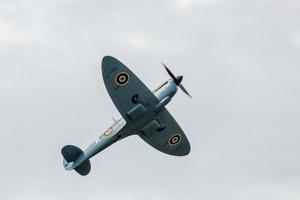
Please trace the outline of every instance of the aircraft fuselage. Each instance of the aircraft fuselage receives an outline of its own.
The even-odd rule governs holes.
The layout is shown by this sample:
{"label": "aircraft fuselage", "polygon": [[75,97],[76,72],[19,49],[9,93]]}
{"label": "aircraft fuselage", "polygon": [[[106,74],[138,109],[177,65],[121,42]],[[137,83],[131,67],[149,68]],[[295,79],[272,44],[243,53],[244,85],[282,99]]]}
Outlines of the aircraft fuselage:
{"label": "aircraft fuselage", "polygon": [[78,166],[85,161],[94,156],[106,148],[119,140],[129,136],[135,134],[139,131],[138,127],[143,127],[150,123],[153,116],[157,113],[169,103],[178,90],[177,86],[174,81],[171,79],[161,84],[157,89],[152,92],[156,97],[158,99],[158,103],[155,108],[153,112],[140,118],[133,123],[130,123],[130,125],[127,125],[125,119],[121,118],[118,120],[101,135],[78,157],[75,161],[70,163],[66,163],[66,170],[72,170]]}

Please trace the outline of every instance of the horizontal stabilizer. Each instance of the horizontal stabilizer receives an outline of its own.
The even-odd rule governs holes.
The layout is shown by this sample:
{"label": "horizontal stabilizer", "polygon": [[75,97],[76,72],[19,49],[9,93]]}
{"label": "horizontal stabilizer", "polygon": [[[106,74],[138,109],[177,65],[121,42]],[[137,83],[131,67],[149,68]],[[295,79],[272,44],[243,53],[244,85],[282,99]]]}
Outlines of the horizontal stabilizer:
{"label": "horizontal stabilizer", "polygon": [[[68,146],[63,147],[61,151],[62,154],[64,158],[63,163],[64,166],[66,170],[74,170],[81,175],[85,176],[86,174],[87,176],[90,171],[91,167],[90,161],[88,160],[86,160],[81,163],[77,166],[73,167],[75,163],[75,162],[83,153],[83,151],[79,148],[75,146],[71,145],[66,145]],[[78,163],[77,161],[76,163]]]}
{"label": "horizontal stabilizer", "polygon": [[75,146],[71,145],[67,145],[62,148],[61,152],[64,158],[67,162],[72,162],[76,160],[83,152],[81,149]]}
{"label": "horizontal stabilizer", "polygon": [[89,160],[87,160],[85,161],[75,168],[74,170],[81,175],[84,176],[88,175],[91,169],[91,165]]}

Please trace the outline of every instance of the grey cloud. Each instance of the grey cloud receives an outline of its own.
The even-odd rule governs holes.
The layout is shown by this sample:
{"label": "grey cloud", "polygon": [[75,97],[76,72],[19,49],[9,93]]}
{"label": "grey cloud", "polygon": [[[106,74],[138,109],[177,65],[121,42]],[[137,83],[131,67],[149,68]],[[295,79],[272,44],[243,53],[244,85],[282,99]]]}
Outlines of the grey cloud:
{"label": "grey cloud", "polygon": [[[35,1],[2,1],[0,11],[0,104],[2,164],[0,168],[1,199],[97,199],[198,199],[295,200],[300,198],[299,141],[300,124],[299,57],[300,4],[297,0],[279,1],[190,0],[172,1]],[[92,159],[92,173],[87,177],[83,178],[74,173],[68,173],[63,170],[60,149],[63,145],[71,143],[84,148],[112,123],[111,116],[120,116],[111,102],[101,79],[100,62],[104,55],[113,55],[125,63],[152,89],[168,78],[160,65],[162,61],[168,64],[176,74],[184,75],[183,82],[195,98],[191,101],[179,91],[168,108],[185,131],[192,145],[192,152],[188,157],[176,158],[165,155],[153,149],[137,137],[131,137],[114,145]]]}

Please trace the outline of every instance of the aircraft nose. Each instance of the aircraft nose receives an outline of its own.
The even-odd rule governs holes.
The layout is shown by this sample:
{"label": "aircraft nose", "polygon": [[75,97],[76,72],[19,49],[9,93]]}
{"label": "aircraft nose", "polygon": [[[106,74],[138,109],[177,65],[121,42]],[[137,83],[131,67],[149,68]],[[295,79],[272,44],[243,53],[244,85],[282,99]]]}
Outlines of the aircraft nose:
{"label": "aircraft nose", "polygon": [[178,86],[182,81],[183,77],[184,76],[177,76],[176,79],[176,81],[175,81]]}

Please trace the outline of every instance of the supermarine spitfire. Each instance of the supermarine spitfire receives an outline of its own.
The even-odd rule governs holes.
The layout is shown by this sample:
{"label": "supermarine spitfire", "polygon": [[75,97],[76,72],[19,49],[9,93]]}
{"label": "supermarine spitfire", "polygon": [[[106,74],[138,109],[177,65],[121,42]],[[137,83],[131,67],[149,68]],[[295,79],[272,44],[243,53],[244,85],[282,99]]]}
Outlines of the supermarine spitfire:
{"label": "supermarine spitfire", "polygon": [[163,64],[168,73],[173,78],[165,82],[152,92],[144,84],[131,70],[118,60],[110,56],[105,56],[102,61],[102,73],[104,82],[107,90],[114,104],[120,113],[122,118],[118,120],[98,138],[84,151],[77,147],[72,145],[68,145],[62,148],[61,152],[63,156],[63,164],[65,169],[69,171],[74,169],[79,174],[85,176],[90,172],[91,166],[89,159],[112,144],[128,136],[136,134],[151,146],[160,151],[167,154],[177,156],[184,156],[190,153],[190,145],[188,140],[181,128],[165,107],[176,93],[178,88],[181,88],[184,93],[191,97],[185,88],[181,84],[183,77],[179,76],[175,77],[171,71]]}

